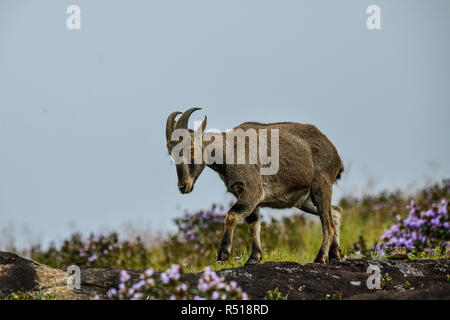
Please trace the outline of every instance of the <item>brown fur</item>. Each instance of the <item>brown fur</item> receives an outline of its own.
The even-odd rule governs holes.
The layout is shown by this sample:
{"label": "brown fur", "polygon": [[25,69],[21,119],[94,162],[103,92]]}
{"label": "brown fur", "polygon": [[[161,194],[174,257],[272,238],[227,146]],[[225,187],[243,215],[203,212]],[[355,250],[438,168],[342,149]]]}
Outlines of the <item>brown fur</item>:
{"label": "brown fur", "polygon": [[[290,208],[295,207],[320,217],[323,234],[322,245],[314,262],[328,263],[330,259],[340,259],[339,233],[341,209],[331,204],[332,188],[335,181],[340,178],[343,171],[343,165],[336,149],[326,136],[313,125],[288,122],[265,124],[254,122],[245,122],[233,129],[268,129],[279,129],[279,171],[273,175],[260,175],[261,164],[203,164],[191,165],[185,164],[177,165],[177,171],[179,180],[178,185],[187,187],[181,192],[186,193],[191,193],[194,183],[206,165],[216,171],[224,182],[228,191],[236,196],[237,200],[228,213],[225,219],[225,228],[223,238],[218,253],[218,260],[224,260],[228,259],[232,245],[232,240],[234,231],[239,222],[245,219],[250,227],[252,242],[252,252],[247,263],[251,264],[260,262],[262,258],[262,252],[260,242],[260,218],[259,207],[284,208]],[[270,151],[270,134],[268,134],[268,147]],[[248,142],[246,148],[246,157],[248,162]],[[169,154],[172,146],[168,140]],[[193,113],[192,108],[185,113]],[[206,117],[202,129],[206,127]],[[238,147],[235,143],[235,154]],[[223,142],[227,143],[224,135]],[[204,142],[205,146],[210,142]],[[185,118],[183,122],[188,123]]]}

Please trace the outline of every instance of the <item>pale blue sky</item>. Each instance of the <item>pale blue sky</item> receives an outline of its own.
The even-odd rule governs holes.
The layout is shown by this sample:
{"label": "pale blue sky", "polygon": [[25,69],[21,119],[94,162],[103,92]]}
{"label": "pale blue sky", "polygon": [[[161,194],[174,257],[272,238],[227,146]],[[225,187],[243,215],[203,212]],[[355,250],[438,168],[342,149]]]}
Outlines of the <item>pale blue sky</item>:
{"label": "pale blue sky", "polygon": [[[179,195],[175,170],[166,152],[164,128],[166,117],[170,112],[195,106],[204,108],[193,118],[200,119],[207,113],[210,127],[224,130],[245,121],[292,121],[315,124],[335,143],[347,169],[346,175],[335,191],[335,201],[341,194],[366,191],[369,179],[376,181],[376,189],[420,185],[450,176],[449,148],[450,82],[450,1],[417,1],[298,1],[276,0],[218,1],[195,0],[147,1],[49,1],[1,0],[0,5],[0,230],[13,230],[19,242],[26,242],[31,233],[45,241],[61,239],[69,234],[71,223],[85,232],[104,228],[117,229],[122,223],[130,221],[140,225],[150,224],[156,230],[170,230],[172,219],[187,209],[207,208],[214,202],[226,204],[232,199],[215,173],[207,169],[198,180],[194,192],[188,195]],[[74,3],[81,7],[82,30],[72,32],[66,28],[66,7]],[[366,28],[366,9],[371,3],[381,6],[382,30],[370,31]]]}

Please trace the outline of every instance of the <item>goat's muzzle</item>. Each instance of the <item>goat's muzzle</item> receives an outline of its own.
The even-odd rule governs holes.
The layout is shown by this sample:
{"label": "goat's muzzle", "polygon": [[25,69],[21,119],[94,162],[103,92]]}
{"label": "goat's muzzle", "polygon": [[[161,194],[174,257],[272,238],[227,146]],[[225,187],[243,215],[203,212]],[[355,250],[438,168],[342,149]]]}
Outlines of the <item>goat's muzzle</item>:
{"label": "goat's muzzle", "polygon": [[193,190],[193,186],[189,184],[182,184],[178,185],[178,186],[180,193],[185,194],[189,193]]}

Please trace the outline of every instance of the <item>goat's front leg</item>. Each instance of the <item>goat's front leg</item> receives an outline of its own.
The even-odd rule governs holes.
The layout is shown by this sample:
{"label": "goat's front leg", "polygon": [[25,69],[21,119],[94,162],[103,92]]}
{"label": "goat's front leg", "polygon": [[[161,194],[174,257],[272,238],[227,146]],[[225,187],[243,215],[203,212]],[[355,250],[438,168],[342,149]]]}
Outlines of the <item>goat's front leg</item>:
{"label": "goat's front leg", "polygon": [[260,199],[259,195],[256,195],[249,192],[243,191],[239,196],[237,201],[232,207],[227,214],[225,218],[224,225],[224,232],[223,236],[217,255],[217,261],[223,261],[229,258],[232,246],[232,242],[234,231],[236,227],[242,220],[250,215],[254,210],[258,204],[259,199]]}

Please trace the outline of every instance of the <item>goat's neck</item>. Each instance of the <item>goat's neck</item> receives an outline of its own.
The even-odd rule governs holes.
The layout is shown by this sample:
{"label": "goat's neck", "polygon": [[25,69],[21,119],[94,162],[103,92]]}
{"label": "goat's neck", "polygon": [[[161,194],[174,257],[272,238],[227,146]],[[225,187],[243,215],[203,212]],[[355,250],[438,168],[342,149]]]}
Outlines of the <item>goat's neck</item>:
{"label": "goat's neck", "polygon": [[[223,163],[220,164],[218,163],[207,164],[207,166],[218,173],[222,176],[226,176],[226,162],[225,164],[226,156],[226,135],[225,133],[221,133],[222,137],[222,140],[223,144],[221,149],[223,154],[222,155]],[[206,146],[215,141],[202,141],[203,150],[205,150]],[[217,148],[215,151],[217,152]]]}

